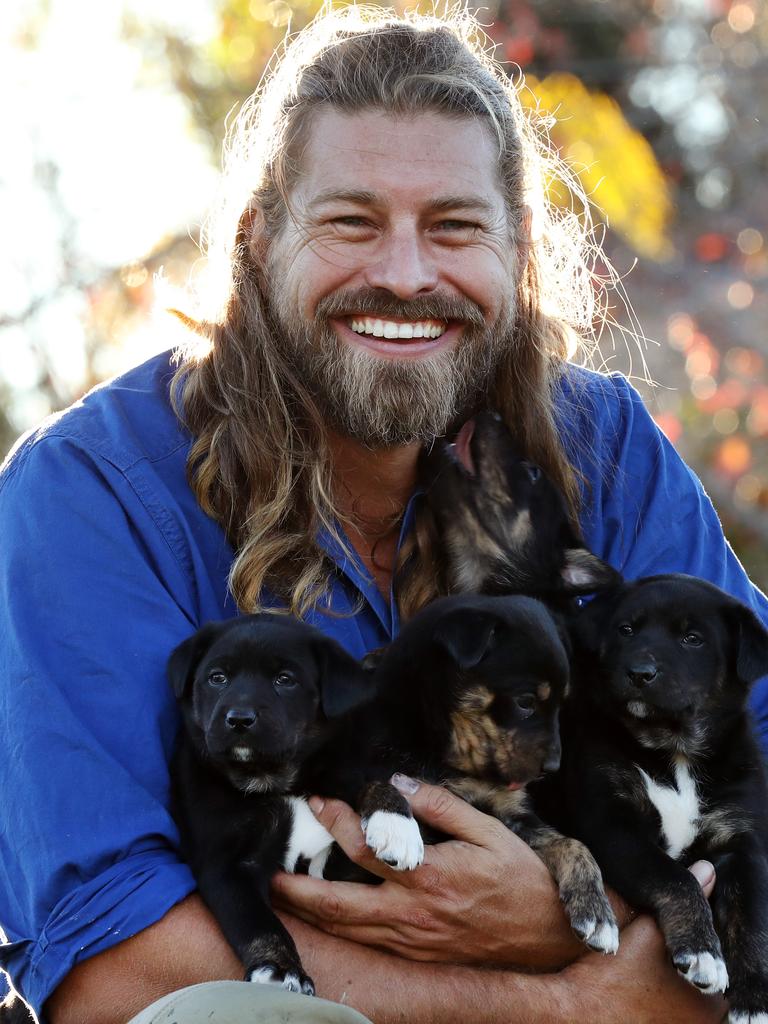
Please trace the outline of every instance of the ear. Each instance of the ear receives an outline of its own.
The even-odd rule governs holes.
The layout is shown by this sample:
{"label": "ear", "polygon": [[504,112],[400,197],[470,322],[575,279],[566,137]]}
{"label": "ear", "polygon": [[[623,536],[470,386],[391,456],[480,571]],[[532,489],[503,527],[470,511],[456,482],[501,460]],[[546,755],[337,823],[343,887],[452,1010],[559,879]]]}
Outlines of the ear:
{"label": "ear", "polygon": [[173,650],[168,661],[166,671],[175,696],[177,700],[181,699],[184,695],[192,681],[194,673],[204,654],[226,623],[214,622],[206,625],[200,629]]}
{"label": "ear", "polygon": [[583,546],[568,548],[565,553],[565,563],[561,571],[561,578],[566,592],[574,595],[581,594],[596,593],[618,585],[622,582],[622,576],[607,563],[599,558]]}
{"label": "ear", "polygon": [[768,631],[750,609],[743,605],[737,603],[736,612],[739,633],[736,654],[736,670],[739,680],[748,686],[760,677],[768,674]]}
{"label": "ear", "polygon": [[444,616],[437,624],[434,635],[436,642],[444,649],[460,668],[471,668],[476,666],[493,646],[495,629],[499,624],[499,618],[491,613],[465,608],[454,611]]}
{"label": "ear", "polygon": [[368,671],[337,642],[326,636],[321,636],[313,643],[320,670],[320,686],[321,702],[324,713],[328,718],[337,717],[370,699],[373,693],[371,682],[372,672]]}
{"label": "ear", "polygon": [[596,654],[600,649],[602,641],[605,635],[606,626],[616,604],[616,593],[604,593],[590,601],[575,612],[570,619],[570,631],[577,648]]}

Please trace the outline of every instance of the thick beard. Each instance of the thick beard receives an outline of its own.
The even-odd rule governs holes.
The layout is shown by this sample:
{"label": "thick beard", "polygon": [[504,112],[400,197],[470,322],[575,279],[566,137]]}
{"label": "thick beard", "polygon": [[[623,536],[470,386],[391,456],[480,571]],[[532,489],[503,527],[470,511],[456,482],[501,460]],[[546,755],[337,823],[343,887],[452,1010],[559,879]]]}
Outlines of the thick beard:
{"label": "thick beard", "polygon": [[[332,428],[372,449],[388,448],[416,442],[427,444],[473,413],[483,400],[501,356],[511,343],[513,312],[508,303],[492,326],[486,323],[480,308],[469,300],[436,295],[405,302],[385,291],[367,289],[334,294],[320,301],[313,321],[305,321],[293,310],[281,305],[279,294],[272,296],[272,313],[283,345]],[[369,350],[342,342],[328,320],[354,312],[414,321],[429,319],[464,322],[463,331],[454,348],[420,359],[405,358],[401,360],[380,357]]]}

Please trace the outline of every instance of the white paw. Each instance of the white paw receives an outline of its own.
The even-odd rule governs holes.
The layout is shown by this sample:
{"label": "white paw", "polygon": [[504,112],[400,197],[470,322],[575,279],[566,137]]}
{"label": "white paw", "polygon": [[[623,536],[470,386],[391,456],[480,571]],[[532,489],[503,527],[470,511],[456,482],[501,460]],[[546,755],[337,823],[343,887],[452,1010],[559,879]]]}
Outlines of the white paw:
{"label": "white paw", "polygon": [[314,986],[310,978],[305,975],[301,976],[289,971],[283,972],[274,967],[267,965],[253,969],[246,979],[249,983],[270,984],[288,991],[310,995],[314,995]]}
{"label": "white paw", "polygon": [[675,959],[675,965],[683,978],[692,984],[705,994],[712,994],[725,991],[728,986],[728,975],[724,961],[719,957],[715,957],[706,951],[701,953],[685,953],[678,955]]}
{"label": "white paw", "polygon": [[406,870],[415,868],[422,863],[424,855],[423,841],[416,821],[398,813],[385,811],[376,811],[368,818],[362,819],[361,826],[365,834],[366,843],[379,859],[387,863],[396,870]]}
{"label": "white paw", "polygon": [[587,945],[595,951],[613,955],[617,953],[619,945],[619,931],[617,923],[605,922],[599,923],[591,919],[579,923],[578,934]]}
{"label": "white paw", "polygon": [[768,1024],[768,1012],[744,1013],[746,1012],[731,1012],[727,1019],[729,1024]]}

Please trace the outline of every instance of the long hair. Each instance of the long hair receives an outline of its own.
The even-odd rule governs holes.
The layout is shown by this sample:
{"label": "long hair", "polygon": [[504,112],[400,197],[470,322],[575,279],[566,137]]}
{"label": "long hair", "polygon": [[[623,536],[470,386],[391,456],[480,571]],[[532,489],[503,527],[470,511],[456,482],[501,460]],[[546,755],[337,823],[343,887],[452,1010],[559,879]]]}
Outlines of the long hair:
{"label": "long hair", "polygon": [[[480,118],[497,144],[499,177],[506,204],[510,244],[528,255],[514,282],[516,317],[511,342],[499,365],[487,402],[502,414],[524,452],[542,466],[564,493],[575,520],[578,510],[578,481],[564,454],[555,424],[554,389],[574,338],[590,335],[596,298],[589,269],[590,233],[583,219],[586,201],[573,204],[582,214],[553,211],[545,192],[556,162],[545,135],[520,103],[519,90],[493,61],[478,25],[465,13],[438,18],[355,6],[320,16],[290,43],[234,123],[227,149],[221,203],[205,237],[209,271],[219,298],[204,320],[181,317],[206,340],[184,352],[172,385],[174,407],[195,438],[188,460],[188,478],[202,509],[220,523],[235,550],[229,585],[240,609],[253,612],[267,588],[299,616],[324,597],[332,568],[316,539],[320,530],[342,545],[344,518],[337,507],[325,422],[315,401],[274,340],[277,332],[267,300],[266,253],[290,215],[290,201],[312,117],[319,108],[332,107],[348,113],[372,110],[408,115],[432,110],[456,118]],[[434,527],[423,507],[398,563],[395,582],[401,614],[406,618],[439,593],[442,586],[434,561]],[[581,201],[578,183],[560,167],[557,175]],[[262,235],[254,246],[251,226],[257,210]]]}

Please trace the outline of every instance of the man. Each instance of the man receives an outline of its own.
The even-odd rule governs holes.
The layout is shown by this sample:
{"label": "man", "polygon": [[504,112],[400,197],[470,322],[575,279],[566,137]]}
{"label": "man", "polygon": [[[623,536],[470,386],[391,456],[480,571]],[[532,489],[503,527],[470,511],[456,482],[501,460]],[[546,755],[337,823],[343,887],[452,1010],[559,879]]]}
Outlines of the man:
{"label": "man", "polygon": [[[395,635],[399,620],[435,594],[428,533],[417,519],[416,464],[420,448],[487,402],[501,410],[528,452],[563,488],[592,548],[628,576],[679,569],[707,577],[751,603],[768,620],[768,606],[738,566],[700,485],[670,449],[625,381],[576,371],[565,363],[568,327],[591,317],[590,280],[578,272],[582,243],[548,216],[531,136],[511,87],[469,41],[472,24],[366,19],[354,11],[322,20],[296,42],[257,104],[246,112],[228,176],[233,190],[224,205],[227,294],[220,313],[198,327],[209,344],[173,372],[166,353],[100,390],[23,442],[6,465],[1,484],[4,792],[12,797],[1,813],[3,962],[21,993],[54,1024],[123,1022],[163,994],[197,982],[240,977],[242,971],[178,858],[168,803],[167,767],[178,718],[163,672],[168,652],[202,623],[265,605],[289,607],[360,655]],[[320,995],[352,1005],[376,1021],[716,1021],[723,1002],[702,997],[674,975],[652,923],[642,918],[626,926],[616,960],[583,954],[570,937],[547,873],[534,855],[496,822],[439,789],[399,779],[417,814],[456,839],[429,850],[425,868],[398,876],[376,865],[387,880],[375,890],[284,876],[275,894]],[[179,1022],[207,1017],[222,1022],[241,1018],[206,986],[166,1003]],[[372,867],[351,810],[331,801],[316,812],[354,858]],[[264,992],[249,986],[254,1015]],[[711,871],[699,864],[698,877],[711,888]]]}

